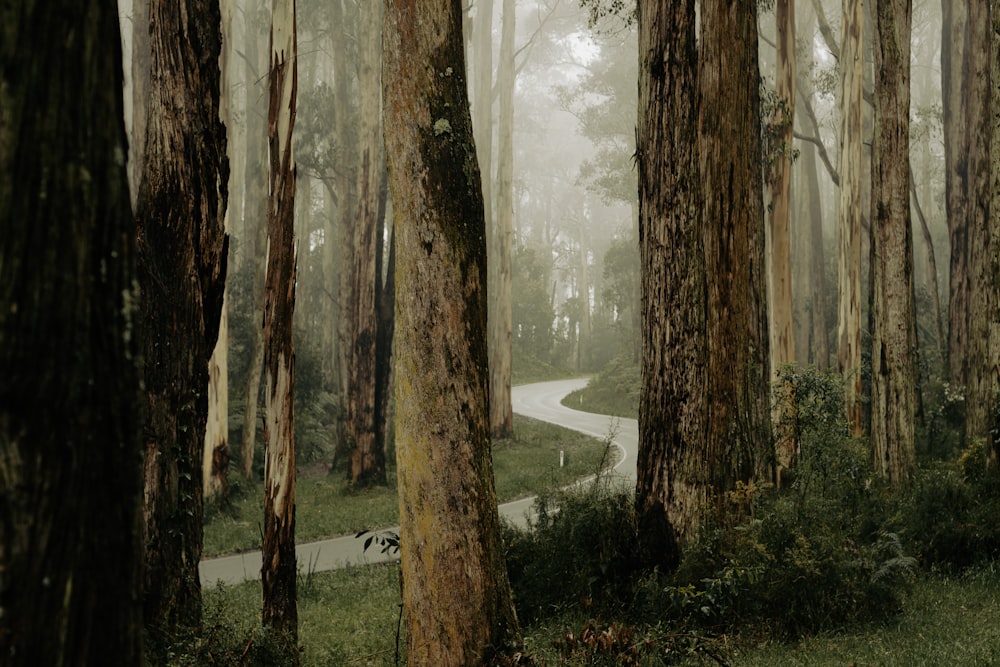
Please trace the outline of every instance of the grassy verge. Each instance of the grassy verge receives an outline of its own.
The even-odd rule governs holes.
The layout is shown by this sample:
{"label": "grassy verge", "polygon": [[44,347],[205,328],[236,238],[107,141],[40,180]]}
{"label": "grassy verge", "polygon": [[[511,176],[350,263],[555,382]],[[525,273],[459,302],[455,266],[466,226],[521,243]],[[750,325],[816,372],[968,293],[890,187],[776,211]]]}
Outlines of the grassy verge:
{"label": "grassy verge", "polygon": [[640,369],[629,360],[619,357],[614,360],[597,375],[593,377],[585,388],[571,393],[564,398],[562,403],[567,406],[579,410],[634,419],[638,418],[638,411],[640,384]]}
{"label": "grassy verge", "polygon": [[[604,453],[604,443],[588,436],[521,416],[515,416],[515,438],[494,441],[493,449],[494,467],[498,499],[503,502],[568,484],[595,471]],[[395,470],[390,470],[389,486],[363,489],[353,488],[339,471],[329,474],[321,469],[317,472],[303,472],[297,482],[296,505],[296,532],[298,541],[308,541],[394,525],[398,522],[398,506],[395,489]],[[210,556],[259,548],[262,516],[262,482],[243,488],[228,508],[216,508],[207,512],[204,533],[204,554]],[[559,450],[565,451],[566,466],[559,468]]]}
{"label": "grassy verge", "polygon": [[[835,634],[815,636],[792,643],[743,638],[720,638],[718,646],[725,652],[729,665],[753,667],[873,665],[888,666],[987,665],[1000,664],[1000,644],[996,641],[1000,618],[1000,572],[991,568],[958,577],[926,576],[917,582],[904,614],[882,625],[867,626]],[[299,593],[300,643],[303,649],[303,665],[393,665],[399,601],[398,566],[391,564],[301,576]],[[246,635],[231,641],[245,646],[251,635],[247,629],[259,622],[260,582],[251,582],[240,586],[206,591],[206,619],[224,618],[228,633]],[[586,618],[580,608],[522,629],[527,652],[553,666],[585,664],[561,657],[554,644],[568,632],[578,632]]]}

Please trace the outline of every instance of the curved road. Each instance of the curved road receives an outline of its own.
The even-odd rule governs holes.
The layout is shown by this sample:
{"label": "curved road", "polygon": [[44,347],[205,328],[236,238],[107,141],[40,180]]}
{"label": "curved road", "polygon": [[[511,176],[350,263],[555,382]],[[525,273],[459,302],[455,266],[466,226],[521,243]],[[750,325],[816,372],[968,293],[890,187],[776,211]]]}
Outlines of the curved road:
{"label": "curved road", "polygon": [[[512,388],[512,406],[515,413],[575,430],[602,439],[611,436],[620,454],[615,470],[625,483],[635,483],[638,428],[636,420],[615,418],[569,409],[561,404],[561,399],[574,390],[584,387],[587,382],[586,378],[538,383]],[[366,554],[363,549],[363,541],[350,535],[341,537],[296,545],[297,565],[304,571],[322,571],[350,565],[367,564],[387,561],[396,557],[383,555],[374,548]],[[199,564],[202,586],[213,586],[218,580],[230,585],[260,578],[261,556],[260,550],[230,556],[204,560]],[[519,525],[524,525],[532,509],[534,498],[530,497],[499,505],[501,515]]]}

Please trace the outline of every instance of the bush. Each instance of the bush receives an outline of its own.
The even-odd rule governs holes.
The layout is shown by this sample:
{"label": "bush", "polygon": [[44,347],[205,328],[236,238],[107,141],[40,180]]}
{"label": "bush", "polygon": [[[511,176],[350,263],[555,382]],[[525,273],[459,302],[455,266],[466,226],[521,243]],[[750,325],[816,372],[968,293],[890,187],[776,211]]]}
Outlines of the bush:
{"label": "bush", "polygon": [[896,522],[899,530],[905,534],[912,549],[918,554],[925,566],[951,571],[1000,559],[1000,527],[996,518],[1000,513],[1000,481],[996,472],[987,467],[984,444],[978,440],[965,450],[956,461],[938,463],[919,470],[912,488],[902,500]]}
{"label": "bush", "polygon": [[541,496],[535,505],[539,516],[526,531],[507,524],[504,529],[507,566],[519,618],[529,624],[556,611],[578,606],[605,605],[613,607],[628,597],[634,572],[635,520],[631,490],[611,488],[604,479],[585,486]]}

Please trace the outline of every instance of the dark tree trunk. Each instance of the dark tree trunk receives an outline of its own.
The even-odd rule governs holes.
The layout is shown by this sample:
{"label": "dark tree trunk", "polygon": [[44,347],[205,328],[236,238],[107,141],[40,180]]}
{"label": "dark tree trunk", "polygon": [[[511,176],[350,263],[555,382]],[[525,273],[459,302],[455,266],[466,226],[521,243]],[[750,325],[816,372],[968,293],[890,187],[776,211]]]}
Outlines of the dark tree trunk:
{"label": "dark tree trunk", "polygon": [[709,432],[705,460],[711,462],[708,482],[721,498],[739,482],[770,481],[773,468],[769,397],[769,339],[767,313],[759,112],[759,79],[756,0],[706,0],[702,4],[699,82],[700,90],[700,154],[708,299],[707,303]]}
{"label": "dark tree trunk", "polygon": [[0,247],[0,657],[0,663],[14,667],[45,665],[142,665],[141,542],[142,467],[138,288],[135,270],[135,240],[125,162],[127,148],[122,95],[122,63],[118,17],[114,3],[73,0],[25,1],[0,5]]}
{"label": "dark tree trunk", "polygon": [[707,392],[706,283],[697,134],[697,56],[694,0],[673,0],[669,2],[639,2],[639,106],[638,110],[639,230],[642,276],[642,383],[639,418],[640,428],[636,506],[644,557],[669,566],[678,559],[675,541],[694,537],[711,488],[702,457],[708,434]]}
{"label": "dark tree trunk", "polygon": [[389,0],[386,5],[384,82],[386,145],[396,224],[397,261],[396,338],[396,436],[399,483],[404,612],[407,629],[407,653],[410,664],[441,667],[487,663],[491,653],[502,651],[520,639],[503,557],[491,458],[488,413],[486,242],[482,194],[468,105],[460,0]]}
{"label": "dark tree trunk", "polygon": [[202,459],[207,415],[208,363],[217,339],[223,299],[228,241],[223,230],[228,176],[225,128],[219,119],[219,57],[222,44],[218,0],[205,0],[189,3],[185,12],[171,0],[153,0],[150,5],[151,72],[143,173],[137,200],[139,271],[146,336],[144,342],[146,406],[145,443],[145,522],[146,532],[145,619],[147,628],[197,627],[200,623],[201,597],[198,569],[202,547]]}

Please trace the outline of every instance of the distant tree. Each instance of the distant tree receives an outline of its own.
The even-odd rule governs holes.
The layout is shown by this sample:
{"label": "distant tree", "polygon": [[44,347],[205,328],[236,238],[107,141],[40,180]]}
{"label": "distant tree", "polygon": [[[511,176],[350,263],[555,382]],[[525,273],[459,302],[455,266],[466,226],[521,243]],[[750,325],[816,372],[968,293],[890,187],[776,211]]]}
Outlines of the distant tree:
{"label": "distant tree", "polygon": [[872,412],[871,435],[875,470],[895,486],[905,485],[913,476],[915,464],[916,350],[914,289],[912,272],[913,248],[909,198],[910,41],[913,0],[877,0],[875,8],[875,131],[873,147],[873,174],[871,219],[873,251],[871,310],[873,323],[872,342]]}
{"label": "distant tree", "polygon": [[348,321],[349,355],[347,405],[347,427],[351,449],[350,479],[357,484],[384,484],[386,480],[384,444],[376,439],[376,359],[378,330],[377,299],[382,277],[376,271],[383,230],[379,206],[382,178],[384,174],[381,116],[381,74],[382,0],[368,0],[360,4],[358,89],[359,101],[358,152],[354,206],[355,211],[351,237],[351,268],[348,273],[350,283],[344,311]]}
{"label": "distant tree", "polygon": [[503,0],[503,11],[497,82],[499,91],[498,146],[496,183],[496,208],[490,233],[489,262],[491,306],[489,317],[490,393],[490,427],[493,436],[499,438],[510,437],[513,433],[513,416],[511,399],[512,349],[511,259],[513,232],[514,198],[513,180],[514,174],[514,105],[515,65],[514,40],[516,24],[515,5],[514,0]]}
{"label": "distant tree", "polygon": [[202,460],[208,408],[209,360],[217,339],[224,292],[228,243],[224,230],[228,174],[226,131],[219,117],[219,60],[221,45],[219,0],[200,0],[183,7],[172,1],[154,0],[149,4],[151,63],[143,169],[137,199],[139,282],[142,289],[146,405],[145,440],[145,620],[148,628],[198,627],[201,617],[201,593],[198,570],[202,547]]}
{"label": "distant tree", "polygon": [[264,376],[265,390],[264,518],[262,555],[263,625],[285,633],[293,648],[297,637],[295,527],[295,499],[296,481],[293,402],[295,377],[295,360],[293,344],[296,262],[294,240],[295,169],[292,148],[297,92],[297,49],[295,0],[273,0],[272,9],[268,85],[269,96],[267,134],[269,155],[268,253],[265,286],[264,332],[265,350]]}
{"label": "distant tree", "polygon": [[486,235],[481,184],[473,140],[467,93],[460,0],[388,0],[386,7],[384,70],[386,146],[397,233],[396,437],[402,553],[403,606],[407,632],[407,654],[410,664],[439,666],[481,664],[520,639],[503,557],[490,450],[486,324]]}
{"label": "distant tree", "polygon": [[118,16],[114,3],[75,0],[3,3],[0,8],[0,245],[0,657],[9,666],[92,664],[142,665],[142,480],[139,293],[135,266],[135,237],[126,170],[127,147],[122,96],[123,72]]}
{"label": "distant tree", "polygon": [[968,171],[967,158],[969,149],[966,125],[963,118],[965,106],[965,78],[963,74],[967,39],[968,0],[942,0],[941,78],[945,168],[945,202],[950,245],[948,317],[948,380],[960,387],[966,383],[963,367],[968,334],[966,324],[968,284],[967,177]]}
{"label": "distant tree", "polygon": [[840,52],[840,141],[839,164],[840,187],[839,196],[838,307],[838,369],[845,379],[845,406],[852,435],[859,436],[863,433],[861,352],[861,235],[862,207],[862,134],[863,57],[862,53],[864,17],[862,0],[844,0],[843,28]]}
{"label": "distant tree", "polygon": [[[773,135],[776,150],[767,156],[767,171],[770,200],[767,213],[769,218],[771,309],[770,341],[773,379],[778,380],[778,372],[782,367],[795,362],[793,326],[792,273],[791,243],[793,131],[796,71],[795,54],[795,21],[794,0],[777,0],[775,10],[777,29],[776,89],[777,105],[770,124],[768,136]],[[794,467],[796,455],[796,441],[784,432],[778,437],[777,448],[778,463],[783,467]],[[790,407],[785,401],[776,401],[776,421],[780,423]]]}

